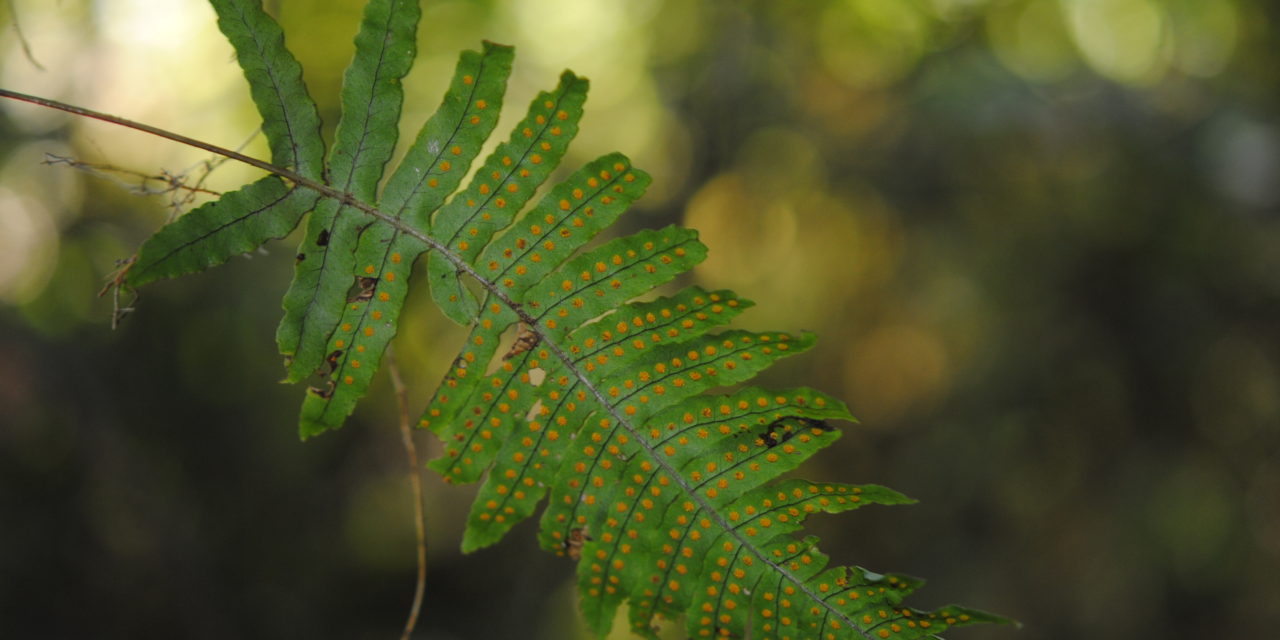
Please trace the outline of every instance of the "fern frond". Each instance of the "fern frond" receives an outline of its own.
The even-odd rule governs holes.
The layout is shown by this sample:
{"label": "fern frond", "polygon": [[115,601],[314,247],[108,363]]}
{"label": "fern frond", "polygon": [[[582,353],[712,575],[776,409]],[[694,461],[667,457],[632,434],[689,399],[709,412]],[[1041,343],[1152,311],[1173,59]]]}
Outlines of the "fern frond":
{"label": "fern frond", "polygon": [[[398,84],[411,63],[418,8],[406,0],[370,0],[343,88],[343,113],[323,185],[318,181],[324,158],[313,107],[275,23],[252,0],[214,0],[222,27],[235,46],[265,121],[274,158],[293,185],[271,177],[233,193],[162,231],[142,251],[136,273],[176,274],[205,266],[286,227],[322,196],[305,235],[278,338],[294,381],[321,367],[324,383],[307,391],[300,423],[303,438],[340,426],[366,391],[397,328],[413,263],[425,251],[433,298],[448,317],[469,327],[469,336],[418,422],[444,440],[444,456],[428,464],[452,483],[484,480],[470,513],[462,547],[470,551],[496,542],[547,498],[538,535],[544,549],[576,559],[583,613],[592,632],[605,636],[620,605],[629,602],[631,630],[651,638],[653,617],[684,615],[692,637],[804,638],[929,638],[950,627],[1005,619],[953,605],[926,612],[902,604],[921,580],[829,565],[814,539],[794,536],[809,514],[912,502],[886,487],[779,479],[841,435],[831,421],[853,421],[843,403],[812,389],[720,391],[746,383],[777,360],[812,347],[814,335],[719,329],[752,304],[730,292],[687,287],[667,297],[635,300],[679,278],[707,255],[695,231],[674,227],[640,232],[583,249],[645,192],[651,178],[617,152],[595,159],[555,186],[516,222],[517,215],[562,159],[582,115],[588,82],[566,71],[556,89],[539,94],[508,140],[495,149],[465,188],[454,194],[496,123],[514,53],[507,47],[486,43],[482,52],[464,52],[440,109],[431,117],[372,207],[392,147],[402,96]],[[461,281],[464,276],[478,284],[479,298]]]}
{"label": "fern frond", "polygon": [[[598,229],[592,199],[606,207],[634,197],[628,186],[646,182],[622,157],[599,160],[558,187],[525,219],[481,254],[494,259],[474,265],[489,294],[465,346],[420,423],[437,431],[445,442],[445,456],[430,465],[451,481],[472,481],[489,472],[470,515],[462,546],[467,552],[497,541],[550,493],[539,534],[545,548],[577,556],[584,611],[591,629],[605,635],[618,605],[631,599],[634,630],[647,635],[652,615],[686,613],[693,635],[722,637],[753,629],[770,637],[822,637],[885,632],[909,637],[917,631],[1000,618],[970,610],[916,611],[900,607],[900,594],[888,586],[832,599],[822,595],[851,583],[847,569],[814,577],[826,558],[812,551],[778,560],[796,542],[783,534],[794,530],[807,512],[909,502],[898,493],[872,486],[767,484],[836,437],[825,419],[851,419],[841,404],[807,389],[777,395],[754,389],[729,398],[698,398],[699,392],[746,381],[776,359],[811,347],[813,336],[731,331],[709,336],[705,332],[731,317],[739,305],[730,293],[683,292],[674,300],[618,305],[682,273],[706,255],[694,232],[671,228],[621,238],[574,258],[569,255]],[[762,580],[787,593],[797,612],[783,615],[771,601],[728,598],[714,606],[758,613],[757,624],[727,613],[700,615],[709,605],[691,594],[754,591]],[[714,543],[728,555],[713,561],[754,567],[723,572],[702,563]],[[498,357],[498,338],[518,324],[515,346]],[[875,625],[855,619],[862,611],[874,611]]]}

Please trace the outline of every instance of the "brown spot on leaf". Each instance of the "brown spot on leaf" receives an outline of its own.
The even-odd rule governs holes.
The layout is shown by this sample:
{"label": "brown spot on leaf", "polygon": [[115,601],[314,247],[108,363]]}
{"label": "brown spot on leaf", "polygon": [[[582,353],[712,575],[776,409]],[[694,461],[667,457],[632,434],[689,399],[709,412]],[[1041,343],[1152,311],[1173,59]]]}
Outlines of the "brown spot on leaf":
{"label": "brown spot on leaf", "polygon": [[581,549],[586,542],[593,540],[588,533],[586,527],[570,529],[568,537],[563,544],[566,553],[573,561],[578,561],[581,556]]}
{"label": "brown spot on leaf", "polygon": [[540,342],[540,337],[529,326],[521,322],[518,326],[518,330],[515,342],[507,353],[503,357],[503,361],[508,360],[515,356],[528,351],[535,347]]}
{"label": "brown spot on leaf", "polygon": [[338,359],[342,356],[343,352],[342,350],[335,350],[326,357],[326,364],[329,370],[323,375],[331,375],[338,369]]}
{"label": "brown spot on leaf", "polygon": [[333,394],[335,386],[334,381],[329,381],[324,388],[314,387],[309,387],[308,392],[325,399],[330,398]]}
{"label": "brown spot on leaf", "polygon": [[347,302],[360,302],[372,300],[376,286],[378,282],[378,278],[374,277],[358,277],[356,283],[358,289],[349,294]]}

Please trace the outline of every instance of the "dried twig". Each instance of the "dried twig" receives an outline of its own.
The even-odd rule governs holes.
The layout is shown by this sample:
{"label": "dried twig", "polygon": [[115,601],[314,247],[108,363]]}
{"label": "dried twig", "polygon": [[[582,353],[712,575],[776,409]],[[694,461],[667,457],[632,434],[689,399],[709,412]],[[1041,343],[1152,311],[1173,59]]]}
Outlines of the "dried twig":
{"label": "dried twig", "polygon": [[123,288],[123,281],[129,269],[136,260],[136,255],[126,259],[117,261],[117,270],[108,276],[107,282],[99,292],[97,297],[102,297],[111,291],[113,306],[111,325],[112,330],[116,330],[119,326],[120,321],[127,315],[133,311],[139,296],[136,290],[132,290],[133,298],[125,305],[121,307],[120,294]]}
{"label": "dried twig", "polygon": [[[187,180],[184,173],[174,173],[162,169],[159,174],[151,174],[103,163],[94,163],[78,160],[74,158],[46,152],[43,164],[68,166],[95,176],[108,179],[129,188],[134,192],[143,195],[161,195],[177,192],[186,192],[192,195],[199,193],[214,196],[221,196],[220,192],[206,189],[198,185],[193,186],[186,184]],[[122,176],[137,180],[136,184],[128,183]],[[157,182],[164,186],[154,187],[151,184]]]}
{"label": "dried twig", "polygon": [[[177,174],[186,182],[189,175],[195,173],[199,176],[190,187],[182,191],[174,191],[170,201],[171,212],[170,221],[194,200],[196,193],[213,193],[203,188],[206,181],[217,168],[230,160],[227,158],[216,154],[212,157],[198,162]],[[242,151],[262,132],[260,128],[250,134],[235,150]],[[164,175],[169,175],[168,171],[163,171]]]}
{"label": "dried twig", "polygon": [[416,450],[412,435],[408,410],[407,393],[395,356],[393,346],[388,346],[386,353],[388,369],[395,394],[399,411],[399,419],[402,441],[409,465],[410,477],[414,498],[418,570],[414,596],[409,615],[402,636],[402,640],[409,640],[420,613],[424,595],[427,564],[426,548],[425,515],[422,481]]}

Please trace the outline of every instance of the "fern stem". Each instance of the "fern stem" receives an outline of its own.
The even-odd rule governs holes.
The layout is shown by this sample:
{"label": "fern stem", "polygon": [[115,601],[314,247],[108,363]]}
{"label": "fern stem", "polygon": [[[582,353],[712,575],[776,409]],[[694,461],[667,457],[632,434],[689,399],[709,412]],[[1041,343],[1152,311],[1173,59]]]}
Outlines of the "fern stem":
{"label": "fern stem", "polygon": [[0,97],[26,102],[133,129],[200,149],[238,161],[302,184],[306,179],[287,169],[280,168],[263,161],[232,150],[149,125],[112,115],[49,99],[0,88]]}
{"label": "fern stem", "polygon": [[393,345],[389,345],[386,352],[387,365],[396,398],[399,414],[399,424],[402,442],[409,466],[410,479],[414,498],[415,521],[417,552],[417,575],[414,595],[410,611],[401,640],[409,640],[418,620],[424,598],[427,564],[427,549],[425,523],[425,510],[421,471],[410,425],[410,418],[408,410],[407,391],[396,359]]}
{"label": "fern stem", "polygon": [[569,370],[618,425],[622,427],[658,466],[718,527],[737,540],[741,547],[782,576],[812,600],[823,604],[828,612],[868,640],[875,640],[843,612],[828,603],[824,597],[788,568],[769,557],[731,524],[640,432],[638,428],[611,404],[606,396],[574,362],[567,352],[552,340],[542,324],[494,283],[481,274],[466,261],[439,241],[347,193],[338,190],[300,175],[294,171],[217,146],[144,124],[52,100],[0,89],[0,97],[6,97],[124,126],[218,154],[256,167],[357,209],[426,244],[431,250],[435,250],[458,270],[474,279],[491,295],[513,311]]}

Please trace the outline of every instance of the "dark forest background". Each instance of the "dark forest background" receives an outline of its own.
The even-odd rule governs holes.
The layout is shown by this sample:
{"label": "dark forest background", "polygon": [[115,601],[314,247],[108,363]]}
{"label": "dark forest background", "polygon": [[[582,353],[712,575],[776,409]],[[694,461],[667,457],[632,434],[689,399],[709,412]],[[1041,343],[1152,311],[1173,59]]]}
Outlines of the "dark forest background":
{"label": "dark forest background", "polygon": [[[819,332],[820,346],[771,370],[762,383],[814,386],[843,396],[862,421],[803,471],[807,477],[887,484],[921,500],[920,505],[819,518],[810,527],[836,561],[928,577],[916,605],[961,602],[1020,618],[1024,629],[957,630],[951,638],[1095,639],[1271,637],[1280,623],[1280,22],[1279,5],[1261,0],[952,0],[430,2],[427,6],[402,132],[407,141],[434,108],[458,52],[486,38],[518,46],[505,123],[567,66],[592,78],[593,90],[570,167],[617,148],[655,175],[655,186],[614,233],[679,222],[699,229],[712,255],[694,274],[702,286],[732,288],[759,303],[739,325]],[[404,622],[415,574],[411,501],[389,384],[383,380],[345,429],[301,444],[294,433],[302,389],[283,385],[273,337],[296,239],[201,275],[148,287],[118,331],[110,330],[111,300],[94,296],[115,266],[173,213],[176,194],[138,195],[136,176],[42,164],[51,155],[145,172],[202,178],[206,156],[146,136],[21,105],[0,103],[0,636],[8,638],[391,638]],[[0,84],[135,119],[266,157],[243,79],[201,1],[17,1],[0,6]],[[464,558],[456,551],[473,487],[449,487],[427,474],[430,566],[421,638],[579,638],[569,563],[538,551],[528,523],[498,546]],[[361,2],[272,2],[330,127]],[[417,290],[396,346],[418,411],[462,337]],[[203,183],[213,190],[234,188],[255,174],[222,164]],[[439,452],[432,435],[418,433],[422,453]],[[22,54],[18,24],[36,62]]]}

